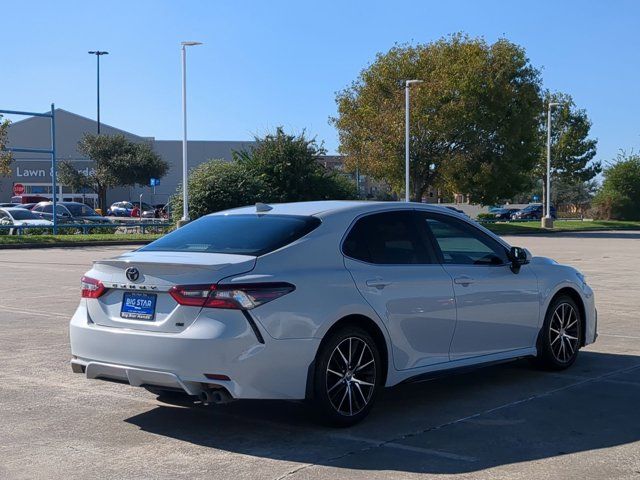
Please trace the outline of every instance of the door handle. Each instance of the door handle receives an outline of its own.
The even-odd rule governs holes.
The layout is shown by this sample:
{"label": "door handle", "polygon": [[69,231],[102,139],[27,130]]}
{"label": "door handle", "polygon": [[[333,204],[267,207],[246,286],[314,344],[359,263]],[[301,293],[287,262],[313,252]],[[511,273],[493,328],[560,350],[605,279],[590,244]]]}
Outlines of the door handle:
{"label": "door handle", "polygon": [[382,289],[391,284],[393,282],[387,281],[385,281],[381,279],[370,279],[372,280],[368,280],[365,282],[368,287],[372,287],[380,289]]}
{"label": "door handle", "polygon": [[474,279],[468,276],[463,275],[463,276],[458,277],[454,278],[454,283],[459,285],[466,286],[467,286],[474,283],[475,281]]}

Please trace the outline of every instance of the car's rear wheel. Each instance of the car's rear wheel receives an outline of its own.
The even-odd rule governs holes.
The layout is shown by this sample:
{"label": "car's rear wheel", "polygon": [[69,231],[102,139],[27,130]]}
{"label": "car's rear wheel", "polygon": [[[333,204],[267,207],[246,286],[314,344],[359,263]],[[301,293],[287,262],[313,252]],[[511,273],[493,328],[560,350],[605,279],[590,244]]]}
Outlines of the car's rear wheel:
{"label": "car's rear wheel", "polygon": [[335,426],[350,426],[362,420],[371,410],[382,381],[382,363],[378,348],[372,337],[363,329],[350,326],[334,331],[325,340],[317,356],[314,380],[314,402],[317,415],[320,421]]}
{"label": "car's rear wheel", "polygon": [[569,367],[575,362],[581,345],[582,331],[582,321],[580,310],[574,300],[570,296],[562,295],[553,300],[547,311],[544,323],[538,341],[538,353],[536,360],[541,367],[554,370],[561,370]]}

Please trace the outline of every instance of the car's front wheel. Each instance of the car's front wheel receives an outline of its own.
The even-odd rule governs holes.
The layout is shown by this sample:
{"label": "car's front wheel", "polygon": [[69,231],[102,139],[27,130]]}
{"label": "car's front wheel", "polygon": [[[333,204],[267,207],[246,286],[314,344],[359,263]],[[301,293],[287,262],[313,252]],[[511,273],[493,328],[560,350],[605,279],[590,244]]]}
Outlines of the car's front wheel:
{"label": "car's front wheel", "polygon": [[373,338],[363,329],[353,326],[349,326],[332,332],[322,345],[316,360],[314,380],[314,401],[316,413],[321,421],[330,425],[346,427],[355,424],[367,416],[372,407],[382,382],[382,364],[379,350]]}
{"label": "car's front wheel", "polygon": [[538,354],[536,359],[538,364],[546,369],[559,370],[567,368],[575,362],[581,345],[582,331],[582,320],[580,310],[574,300],[566,295],[561,295],[552,301],[548,309],[543,326],[538,339]]}

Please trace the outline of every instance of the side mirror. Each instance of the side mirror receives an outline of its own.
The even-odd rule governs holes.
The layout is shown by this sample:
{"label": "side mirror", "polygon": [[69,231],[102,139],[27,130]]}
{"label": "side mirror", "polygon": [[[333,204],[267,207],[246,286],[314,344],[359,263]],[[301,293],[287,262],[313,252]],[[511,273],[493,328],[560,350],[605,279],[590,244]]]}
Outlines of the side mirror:
{"label": "side mirror", "polygon": [[519,269],[523,265],[530,263],[532,257],[530,252],[526,249],[521,247],[511,247],[509,254],[509,259],[511,260],[513,269]]}

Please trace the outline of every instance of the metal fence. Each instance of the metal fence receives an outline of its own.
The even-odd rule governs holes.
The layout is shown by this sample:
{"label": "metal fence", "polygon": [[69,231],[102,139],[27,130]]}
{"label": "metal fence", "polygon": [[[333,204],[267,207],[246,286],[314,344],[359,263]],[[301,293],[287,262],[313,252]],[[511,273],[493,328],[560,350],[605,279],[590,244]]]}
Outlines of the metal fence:
{"label": "metal fence", "polygon": [[175,224],[168,222],[106,222],[104,223],[59,223],[55,226],[51,225],[0,225],[0,234],[18,235],[29,234],[27,235],[48,234],[53,233],[55,227],[57,234],[92,234],[109,233],[120,234],[124,236],[128,234],[167,233]]}

